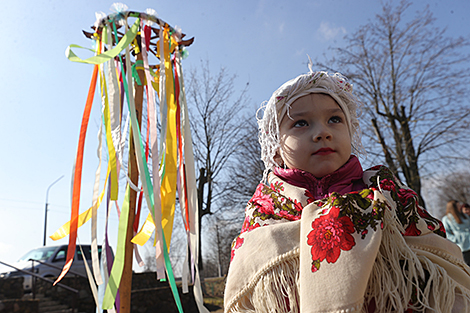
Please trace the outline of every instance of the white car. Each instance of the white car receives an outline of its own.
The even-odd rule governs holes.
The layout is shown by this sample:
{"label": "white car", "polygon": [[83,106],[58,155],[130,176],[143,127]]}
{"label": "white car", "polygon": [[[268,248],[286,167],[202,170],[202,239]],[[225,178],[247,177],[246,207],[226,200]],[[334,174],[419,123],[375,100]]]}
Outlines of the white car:
{"label": "white car", "polygon": [[[37,274],[43,277],[50,278],[54,278],[59,276],[66,260],[68,245],[63,245],[59,246],[48,246],[37,248],[28,252],[15,263],[11,265],[19,269]],[[79,246],[77,246],[74,260],[69,272],[66,276],[72,276],[76,273],[86,277],[86,271],[84,263],[84,258]],[[29,292],[32,288],[32,276],[10,268],[12,271],[1,273],[0,278],[24,277],[24,290]],[[81,245],[81,246],[89,267],[92,271],[91,258],[91,245]],[[101,246],[98,246],[98,252],[100,257],[102,249]],[[42,262],[42,263],[30,261],[33,260],[37,260]]]}

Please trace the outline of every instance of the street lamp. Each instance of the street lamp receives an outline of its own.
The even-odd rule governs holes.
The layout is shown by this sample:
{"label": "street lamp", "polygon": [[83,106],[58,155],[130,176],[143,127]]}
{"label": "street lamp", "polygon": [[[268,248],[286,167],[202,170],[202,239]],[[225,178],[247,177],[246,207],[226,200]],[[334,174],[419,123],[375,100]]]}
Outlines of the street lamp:
{"label": "street lamp", "polygon": [[61,179],[65,176],[63,175],[60,177],[52,183],[51,183],[47,189],[46,194],[45,211],[44,229],[43,246],[47,245],[46,244],[46,238],[47,224],[47,220],[48,202],[48,194],[51,187]]}

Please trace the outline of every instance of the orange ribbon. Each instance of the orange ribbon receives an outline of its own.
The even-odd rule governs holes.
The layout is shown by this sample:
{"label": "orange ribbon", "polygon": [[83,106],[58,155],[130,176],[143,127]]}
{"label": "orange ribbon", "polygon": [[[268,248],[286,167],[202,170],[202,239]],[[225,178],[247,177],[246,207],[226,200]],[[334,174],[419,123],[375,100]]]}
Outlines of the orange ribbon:
{"label": "orange ribbon", "polygon": [[80,199],[81,180],[83,160],[83,156],[86,133],[93,101],[95,92],[98,74],[98,65],[95,65],[91,81],[81,125],[79,140],[77,151],[73,183],[72,207],[71,214],[70,232],[66,263],[63,268],[62,272],[54,283],[54,285],[60,281],[68,272],[72,264],[75,253],[78,224],[79,207]]}

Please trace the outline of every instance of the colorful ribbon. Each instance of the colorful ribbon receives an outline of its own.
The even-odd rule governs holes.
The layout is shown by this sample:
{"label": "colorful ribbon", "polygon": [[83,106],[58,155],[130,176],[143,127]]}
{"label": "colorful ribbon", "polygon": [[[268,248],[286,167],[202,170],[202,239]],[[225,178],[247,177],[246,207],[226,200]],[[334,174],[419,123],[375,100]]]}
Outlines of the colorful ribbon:
{"label": "colorful ribbon", "polygon": [[66,260],[63,270],[55,282],[54,285],[62,279],[70,269],[75,253],[78,224],[79,207],[80,199],[81,179],[83,160],[83,156],[86,133],[91,110],[98,76],[98,65],[95,65],[84,112],[81,126],[74,173],[73,183],[72,206],[69,242]]}
{"label": "colorful ribbon", "polygon": [[[103,295],[103,285],[97,291],[95,285],[91,286],[98,307],[110,311],[119,306],[119,287],[123,273],[126,246],[134,243],[142,245],[156,232],[155,241],[157,264],[157,278],[164,279],[166,273],[179,312],[183,312],[169,256],[175,210],[176,194],[178,190],[190,254],[186,257],[190,261],[195,286],[194,293],[200,312],[209,312],[204,308],[197,268],[197,202],[193,151],[184,88],[178,43],[181,39],[175,31],[165,23],[150,15],[131,12],[122,12],[112,15],[99,22],[94,36],[97,40],[96,56],[81,60],[71,49],[83,47],[71,44],[66,51],[67,58],[74,62],[94,64],[94,70],[83,117],[74,172],[71,219],[50,237],[56,240],[69,235],[69,247],[66,263],[56,283],[66,274],[73,261],[78,228],[92,218],[92,258],[96,284],[105,283],[106,288]],[[128,180],[119,220],[118,241],[114,263],[110,259],[102,261],[110,268],[109,277],[107,271],[100,271],[97,255],[97,212],[108,187],[108,201],[115,201],[117,210],[119,197],[119,175],[126,143],[128,123],[132,128],[132,139],[134,143],[141,188]],[[92,207],[79,215],[79,201],[85,137],[98,76],[100,80],[102,111],[102,125],[99,131],[98,165],[95,175]],[[134,99],[134,84],[145,87],[147,106],[142,108],[146,113],[146,139],[142,138],[139,118]],[[155,71],[150,67],[147,53],[152,45],[150,26],[144,25],[150,21],[158,21],[159,39],[156,45],[160,63]],[[134,205],[129,202],[132,189],[139,193],[138,212],[133,227],[135,236],[130,243],[126,238],[130,210]],[[99,195],[102,151],[106,152],[108,167],[104,189]],[[137,232],[143,195],[145,199],[149,213],[139,232]],[[160,101],[161,133],[157,132],[157,111],[155,91]],[[124,26],[124,34],[119,41],[115,22],[118,17]],[[127,102],[127,120],[121,128],[124,114],[123,102]],[[127,16],[135,17],[136,20],[128,30]],[[106,222],[105,241],[106,255],[111,256],[107,245],[107,226]],[[183,277],[183,291],[187,292],[188,279]],[[186,262],[183,271],[187,277],[190,271]],[[102,149],[102,136],[108,149]],[[130,51],[131,46],[135,59],[132,63]],[[152,176],[148,168],[150,160],[152,165]],[[139,76],[139,71],[144,71],[145,77]],[[136,259],[141,261],[136,247]],[[95,283],[89,274],[90,284]]]}

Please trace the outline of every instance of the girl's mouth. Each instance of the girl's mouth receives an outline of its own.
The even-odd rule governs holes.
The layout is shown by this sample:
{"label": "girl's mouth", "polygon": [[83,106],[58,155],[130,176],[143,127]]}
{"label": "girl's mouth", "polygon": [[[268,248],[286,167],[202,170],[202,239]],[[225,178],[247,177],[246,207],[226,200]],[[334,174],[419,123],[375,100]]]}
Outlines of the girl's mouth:
{"label": "girl's mouth", "polygon": [[325,147],[327,148],[321,148],[312,154],[315,155],[326,155],[336,152],[331,148]]}

